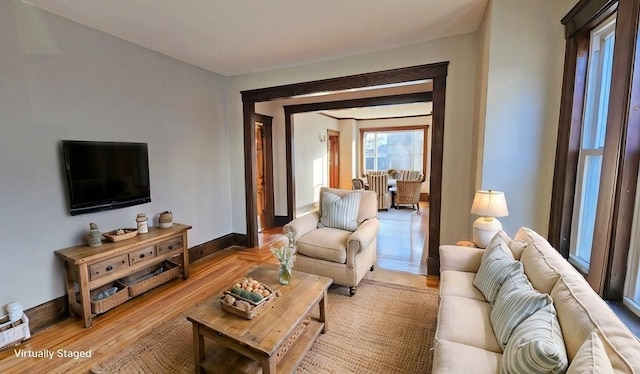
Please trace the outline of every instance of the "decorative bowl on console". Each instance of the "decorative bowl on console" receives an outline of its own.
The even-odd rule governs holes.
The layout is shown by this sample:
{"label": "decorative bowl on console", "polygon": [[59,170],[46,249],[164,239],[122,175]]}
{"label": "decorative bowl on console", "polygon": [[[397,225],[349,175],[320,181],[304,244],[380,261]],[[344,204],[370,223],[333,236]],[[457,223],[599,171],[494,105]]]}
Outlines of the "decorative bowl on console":
{"label": "decorative bowl on console", "polygon": [[123,228],[115,230],[102,234],[106,239],[112,242],[117,242],[122,240],[129,239],[134,237],[138,235],[138,230],[133,228]]}

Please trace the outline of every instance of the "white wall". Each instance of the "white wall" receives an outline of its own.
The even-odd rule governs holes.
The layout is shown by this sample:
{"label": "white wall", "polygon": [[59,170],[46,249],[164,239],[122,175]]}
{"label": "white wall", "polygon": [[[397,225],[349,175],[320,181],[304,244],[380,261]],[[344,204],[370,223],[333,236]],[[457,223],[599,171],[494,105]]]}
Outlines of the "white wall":
{"label": "white wall", "polygon": [[328,176],[327,141],[321,142],[319,136],[327,136],[327,129],[338,130],[338,120],[313,112],[299,113],[293,115],[294,139],[295,181],[296,210],[298,215],[307,211],[319,201],[319,192],[321,187],[328,186]]}
{"label": "white wall", "polygon": [[[468,236],[471,228],[459,222],[469,222],[469,211],[471,203],[471,145],[473,122],[476,49],[477,40],[476,33],[472,33],[393,49],[381,52],[290,68],[231,77],[228,83],[228,103],[229,143],[239,145],[231,148],[231,184],[240,186],[244,184],[242,113],[241,91],[315,80],[446,61],[450,61],[448,69],[445,120],[441,239],[442,243],[451,243]],[[244,190],[235,188],[232,192],[232,223],[234,232],[246,233]],[[284,181],[286,177],[284,168],[274,171],[276,180]],[[276,201],[284,198],[286,189],[276,190]],[[274,133],[274,137],[283,135]]]}
{"label": "white wall", "polygon": [[492,0],[487,9],[488,22],[484,22],[479,34],[481,49],[479,59],[482,63],[479,96],[486,106],[478,109],[479,116],[478,163],[481,167],[477,174],[476,188],[500,190],[505,192],[510,215],[500,219],[506,231],[513,235],[520,226],[528,226],[546,236],[549,216],[564,54],[564,33],[560,21],[573,1],[503,0]]}
{"label": "white wall", "polygon": [[[54,250],[85,243],[89,222],[96,222],[102,231],[135,225],[135,214],[142,211],[152,218],[164,210],[172,210],[176,221],[194,226],[189,233],[190,247],[234,231],[227,214],[231,210],[229,174],[229,148],[224,120],[225,104],[224,78],[29,6],[22,2],[2,0],[0,7],[0,316],[6,303],[17,301],[26,309],[65,295],[63,264],[54,254]],[[105,140],[148,142],[149,150],[152,203],[133,207],[71,217],[68,212],[60,143],[61,139]]]}
{"label": "white wall", "polygon": [[339,187],[342,189],[351,189],[352,185],[351,180],[358,177],[356,161],[357,160],[356,153],[357,152],[356,147],[358,136],[356,120],[351,119],[338,120],[338,126],[340,133],[340,182]]}

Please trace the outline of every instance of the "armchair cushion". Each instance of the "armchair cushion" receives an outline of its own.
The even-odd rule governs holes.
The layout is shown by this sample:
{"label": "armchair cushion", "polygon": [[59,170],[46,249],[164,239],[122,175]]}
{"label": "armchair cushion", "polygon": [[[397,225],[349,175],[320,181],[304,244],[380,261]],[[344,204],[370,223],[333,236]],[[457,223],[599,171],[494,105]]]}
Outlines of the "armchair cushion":
{"label": "armchair cushion", "polygon": [[302,237],[297,242],[297,252],[308,257],[344,264],[347,258],[346,249],[346,244],[352,232],[334,228],[325,227],[316,229],[311,231]]}
{"label": "armchair cushion", "polygon": [[355,231],[358,227],[357,221],[361,198],[361,194],[357,193],[352,193],[341,197],[333,193],[327,191],[323,191],[323,196],[322,203],[320,207],[320,214],[321,214],[319,227],[328,227],[351,231]]}

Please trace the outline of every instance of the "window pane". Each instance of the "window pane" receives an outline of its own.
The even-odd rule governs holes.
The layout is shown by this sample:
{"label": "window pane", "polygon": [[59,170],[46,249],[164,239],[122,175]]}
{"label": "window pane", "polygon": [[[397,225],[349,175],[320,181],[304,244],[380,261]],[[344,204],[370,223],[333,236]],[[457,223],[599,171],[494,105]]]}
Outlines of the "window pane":
{"label": "window pane", "polygon": [[588,266],[590,258],[595,226],[595,221],[600,178],[602,166],[602,155],[588,155],[585,160],[585,169],[582,182],[582,190],[579,208],[579,222],[576,246],[576,256]]}

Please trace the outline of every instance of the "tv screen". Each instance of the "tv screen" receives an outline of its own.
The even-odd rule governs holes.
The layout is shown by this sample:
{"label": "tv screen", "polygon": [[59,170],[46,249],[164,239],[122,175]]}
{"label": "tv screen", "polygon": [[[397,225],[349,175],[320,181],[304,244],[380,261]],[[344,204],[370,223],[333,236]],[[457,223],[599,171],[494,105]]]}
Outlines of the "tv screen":
{"label": "tv screen", "polygon": [[80,141],[62,140],[71,216],[103,210],[121,208],[151,202],[147,143],[112,142]]}

